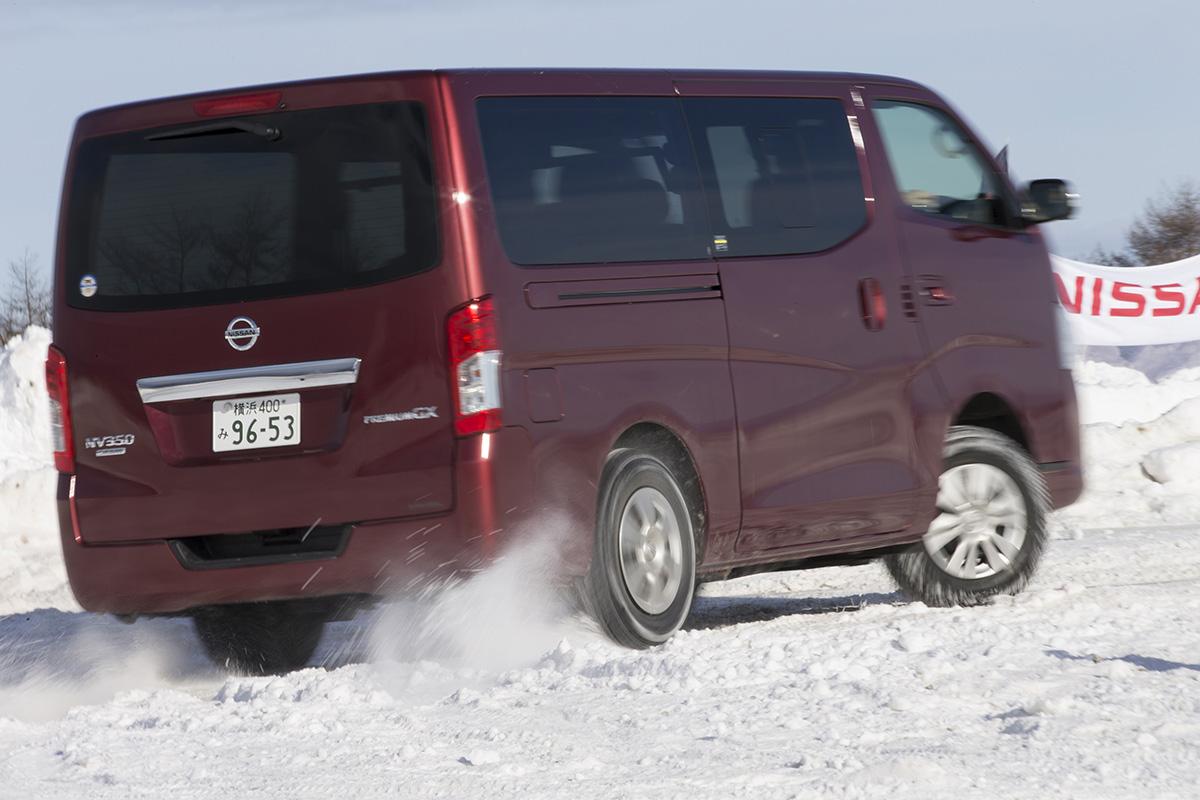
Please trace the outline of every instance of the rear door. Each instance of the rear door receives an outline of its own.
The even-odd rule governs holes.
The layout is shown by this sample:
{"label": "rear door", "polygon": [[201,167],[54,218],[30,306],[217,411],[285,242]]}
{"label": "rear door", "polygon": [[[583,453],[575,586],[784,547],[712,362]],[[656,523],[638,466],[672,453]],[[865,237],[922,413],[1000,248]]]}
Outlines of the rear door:
{"label": "rear door", "polygon": [[81,119],[70,164],[54,332],[68,363],[77,466],[74,489],[83,541],[102,542],[327,525],[445,511],[453,505],[451,428],[445,335],[445,315],[463,299],[457,252],[439,224],[439,109],[431,76],[301,85],[231,97],[174,100],[101,112]]}
{"label": "rear door", "polygon": [[913,465],[913,376],[922,355],[917,328],[901,313],[901,262],[889,229],[877,221],[856,117],[845,87],[823,83],[680,81],[680,88],[705,179],[729,330],[731,367],[739,426],[743,519],[738,551],[757,551],[901,530],[909,525],[931,479]]}

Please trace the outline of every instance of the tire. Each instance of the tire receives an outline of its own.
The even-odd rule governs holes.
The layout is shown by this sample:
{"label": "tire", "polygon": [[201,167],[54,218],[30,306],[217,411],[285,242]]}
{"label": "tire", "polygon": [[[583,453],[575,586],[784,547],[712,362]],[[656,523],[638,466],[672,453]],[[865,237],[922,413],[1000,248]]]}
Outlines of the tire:
{"label": "tire", "polygon": [[216,606],[200,609],[193,613],[193,625],[208,656],[218,666],[239,674],[254,675],[278,674],[302,668],[309,662],[321,639],[326,619],[324,615],[289,608],[288,603],[277,602]]}
{"label": "tire", "polygon": [[599,501],[592,562],[584,584],[584,605],[612,640],[630,648],[643,648],[663,643],[681,626],[691,609],[696,580],[696,535],[692,512],[675,476],[658,457],[631,449],[613,452],[605,469]]}
{"label": "tire", "polygon": [[949,430],[944,448],[944,469],[939,479],[938,504],[939,514],[921,540],[902,552],[884,557],[886,567],[902,591],[928,605],[941,607],[978,605],[994,595],[1019,593],[1033,576],[1045,546],[1049,496],[1043,476],[1025,450],[1013,440],[989,429],[956,425]]}

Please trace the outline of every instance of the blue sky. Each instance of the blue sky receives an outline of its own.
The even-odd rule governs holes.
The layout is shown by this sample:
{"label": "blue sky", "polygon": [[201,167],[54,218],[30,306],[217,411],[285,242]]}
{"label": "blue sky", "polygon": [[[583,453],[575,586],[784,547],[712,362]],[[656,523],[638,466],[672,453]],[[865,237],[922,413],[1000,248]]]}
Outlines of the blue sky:
{"label": "blue sky", "polygon": [[29,248],[49,267],[63,163],[73,119],[90,108],[156,96],[292,79],[393,69],[460,66],[565,66],[826,69],[890,73],[923,81],[949,98],[993,147],[1009,144],[1013,171],[1023,178],[1062,176],[1073,180],[1083,197],[1080,218],[1046,227],[1053,248],[1064,255],[1082,256],[1098,244],[1115,247],[1146,199],[1179,178],[1200,178],[1200,104],[1187,95],[1195,89],[1200,3],[1169,0],[1012,0],[1007,3],[763,0],[672,2],[605,0],[598,2],[360,2],[340,8],[304,0],[108,2],[0,0],[0,263]]}

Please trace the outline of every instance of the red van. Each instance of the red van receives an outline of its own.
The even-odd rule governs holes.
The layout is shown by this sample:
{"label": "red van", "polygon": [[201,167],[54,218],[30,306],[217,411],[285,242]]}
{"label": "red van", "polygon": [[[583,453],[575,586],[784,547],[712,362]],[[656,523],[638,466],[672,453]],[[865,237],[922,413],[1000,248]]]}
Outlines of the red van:
{"label": "red van", "polygon": [[90,112],[78,120],[69,154],[56,255],[54,338],[48,361],[63,548],[73,590],[84,608],[121,615],[188,614],[215,660],[251,672],[305,664],[326,621],[374,595],[414,590],[482,566],[551,511],[566,522],[565,570],[614,640],[636,647],[663,642],[685,621],[697,582],[753,572],[883,558],[903,590],[930,604],[969,604],[1025,585],[1044,545],[1047,511],[1075,501],[1082,487],[1074,390],[1056,331],[1050,262],[1037,224],[1071,214],[1065,183],[1046,179],[1017,190],[960,117],[934,92],[908,81],[871,75],[747,72],[462,70],[393,73],[303,82],[143,102]]}

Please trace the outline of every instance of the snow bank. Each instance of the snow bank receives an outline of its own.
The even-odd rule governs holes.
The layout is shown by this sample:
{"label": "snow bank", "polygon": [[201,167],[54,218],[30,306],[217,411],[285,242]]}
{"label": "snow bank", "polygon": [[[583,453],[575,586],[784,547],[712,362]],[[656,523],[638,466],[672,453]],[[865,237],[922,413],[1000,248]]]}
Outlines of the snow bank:
{"label": "snow bank", "polygon": [[51,464],[48,409],[46,399],[44,366],[51,335],[47,329],[35,326],[28,328],[23,336],[14,337],[0,351],[0,478],[17,471],[36,469]]}
{"label": "snow bank", "polygon": [[[1084,426],[1082,433],[1086,491],[1078,503],[1057,513],[1057,519],[1072,526],[1086,528],[1104,528],[1141,525],[1186,524],[1200,521],[1200,495],[1194,491],[1195,479],[1200,479],[1200,398],[1189,398],[1149,421],[1127,421],[1122,424],[1095,423]],[[1120,403],[1105,395],[1108,391],[1120,398],[1128,387],[1123,385],[1108,389],[1101,387],[1093,392],[1108,408],[1117,409]]]}
{"label": "snow bank", "polygon": [[51,335],[45,328],[31,327],[24,334],[9,341],[0,352],[0,615],[43,607],[77,609],[69,589],[62,563],[53,503],[56,479],[52,464],[49,419],[43,366]]}
{"label": "snow bank", "polygon": [[1126,422],[1146,422],[1156,419],[1184,400],[1200,396],[1200,368],[1189,368],[1177,371],[1157,382],[1153,382],[1143,373],[1131,367],[1089,360],[1078,365],[1074,372],[1081,424],[1110,423],[1119,425]]}
{"label": "snow bank", "polygon": [[1081,349],[1084,361],[1107,363],[1131,368],[1146,375],[1154,382],[1160,382],[1171,375],[1181,370],[1200,366],[1200,341],[1146,346],[1121,347],[1111,346],[1088,346]]}
{"label": "snow bank", "polygon": [[1149,453],[1142,461],[1142,466],[1148,477],[1161,484],[1184,480],[1191,481],[1193,486],[1196,478],[1200,477],[1200,442],[1193,441],[1155,450]]}

